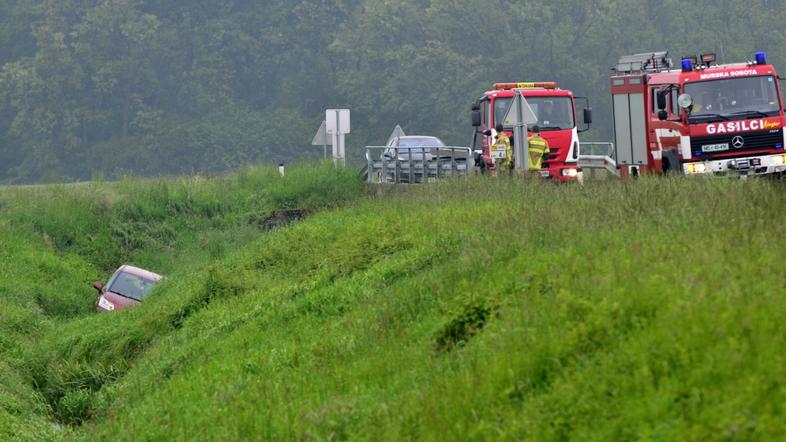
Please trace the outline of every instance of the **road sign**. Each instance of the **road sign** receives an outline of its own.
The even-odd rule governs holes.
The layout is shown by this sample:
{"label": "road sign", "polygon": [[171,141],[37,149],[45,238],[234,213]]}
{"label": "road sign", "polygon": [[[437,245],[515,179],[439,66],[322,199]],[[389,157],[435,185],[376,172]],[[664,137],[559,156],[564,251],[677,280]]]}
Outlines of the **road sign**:
{"label": "road sign", "polygon": [[327,145],[332,145],[332,137],[328,137],[326,123],[324,119],[320,127],[312,140],[311,144],[316,146],[321,145],[323,146],[323,157],[326,158],[327,156]]}
{"label": "road sign", "polygon": [[516,89],[516,94],[503,119],[503,126],[514,126],[513,134],[515,166],[517,170],[522,170],[526,172],[529,168],[529,161],[525,161],[528,148],[528,140],[527,125],[537,123],[538,119],[534,112],[525,99],[520,89]]}
{"label": "road sign", "polygon": [[537,117],[519,90],[517,94],[516,94],[503,119],[503,126],[515,126],[523,124],[534,124],[538,122]]}
{"label": "road sign", "polygon": [[490,157],[494,159],[505,159],[507,156],[507,147],[505,143],[496,143],[498,144],[493,144],[489,146],[490,153]]}
{"label": "road sign", "polygon": [[350,109],[328,109],[326,112],[326,125],[328,134],[350,134]]}
{"label": "road sign", "polygon": [[396,125],[396,126],[384,146],[388,146],[393,139],[397,137],[401,137],[406,135],[400,126],[401,125]]}
{"label": "road sign", "polygon": [[332,135],[333,156],[335,165],[344,166],[346,161],[345,140],[345,134],[350,133],[350,109],[328,109],[326,112],[326,125],[327,133]]}
{"label": "road sign", "polygon": [[329,145],[333,143],[331,137],[328,137],[326,125],[326,121],[323,121],[319,129],[314,136],[312,140],[311,145],[318,146],[325,145]]}

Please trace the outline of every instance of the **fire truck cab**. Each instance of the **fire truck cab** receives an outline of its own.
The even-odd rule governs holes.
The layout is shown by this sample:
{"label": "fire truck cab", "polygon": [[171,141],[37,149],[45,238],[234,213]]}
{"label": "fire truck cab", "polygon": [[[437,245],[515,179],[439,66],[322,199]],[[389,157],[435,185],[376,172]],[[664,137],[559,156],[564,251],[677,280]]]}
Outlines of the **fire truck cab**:
{"label": "fire truck cab", "polygon": [[[591,111],[587,105],[584,111],[584,122],[587,127],[582,129],[577,128],[575,105],[575,98],[571,91],[558,88],[556,82],[541,82],[539,83],[495,83],[491,91],[487,91],[474,103],[472,112],[474,130],[473,149],[479,148],[479,160],[489,171],[494,168],[489,149],[493,136],[485,135],[487,131],[493,131],[497,124],[502,124],[506,111],[510,106],[516,93],[520,90],[537,117],[541,135],[549,144],[550,153],[543,165],[541,172],[542,177],[560,181],[576,181],[581,171],[578,166],[579,146],[578,133],[587,130],[591,120]],[[510,136],[513,128],[504,125],[506,133]]]}
{"label": "fire truck cab", "polygon": [[667,51],[623,56],[612,70],[611,87],[617,163],[623,176],[655,173],[764,175],[786,171],[786,136],[784,132],[785,119],[778,75],[773,66],[766,63],[766,53],[756,53],[754,61],[736,64],[717,65],[714,54],[684,57],[679,68],[674,68]]}

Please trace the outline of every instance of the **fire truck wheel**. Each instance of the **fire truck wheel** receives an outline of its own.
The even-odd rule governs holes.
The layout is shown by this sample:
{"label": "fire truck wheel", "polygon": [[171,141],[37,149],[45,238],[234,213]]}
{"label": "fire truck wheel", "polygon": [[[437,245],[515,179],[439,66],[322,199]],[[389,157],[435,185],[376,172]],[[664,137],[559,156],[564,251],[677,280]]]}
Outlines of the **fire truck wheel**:
{"label": "fire truck wheel", "polygon": [[663,175],[675,175],[681,173],[680,167],[680,163],[677,150],[670,150],[663,153],[662,162],[662,167]]}

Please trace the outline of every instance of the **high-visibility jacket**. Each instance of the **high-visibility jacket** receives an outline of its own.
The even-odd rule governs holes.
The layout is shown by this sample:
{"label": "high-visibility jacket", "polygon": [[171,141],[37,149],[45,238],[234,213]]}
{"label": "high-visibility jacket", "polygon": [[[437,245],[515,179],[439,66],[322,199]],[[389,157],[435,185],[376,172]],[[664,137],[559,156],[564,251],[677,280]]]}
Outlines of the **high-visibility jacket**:
{"label": "high-visibility jacket", "polygon": [[549,152],[548,142],[537,134],[536,134],[529,138],[528,144],[528,148],[529,170],[541,170],[544,156]]}
{"label": "high-visibility jacket", "polygon": [[497,137],[496,143],[497,145],[501,144],[505,144],[505,151],[506,155],[504,159],[496,159],[495,164],[499,171],[499,168],[508,169],[513,162],[513,158],[510,140],[508,136],[504,132],[500,132]]}

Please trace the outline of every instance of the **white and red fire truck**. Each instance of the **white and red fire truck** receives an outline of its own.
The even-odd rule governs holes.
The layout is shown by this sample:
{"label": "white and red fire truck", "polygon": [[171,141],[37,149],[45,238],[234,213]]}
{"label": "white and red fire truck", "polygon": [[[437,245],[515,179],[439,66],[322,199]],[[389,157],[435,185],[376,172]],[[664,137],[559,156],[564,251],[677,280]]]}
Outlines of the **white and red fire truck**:
{"label": "white and red fire truck", "polygon": [[[493,170],[493,163],[489,149],[493,135],[486,135],[487,131],[492,131],[498,124],[502,124],[506,112],[510,106],[516,93],[520,89],[537,118],[542,137],[549,143],[550,155],[541,172],[543,177],[559,181],[573,181],[577,179],[581,170],[578,166],[579,146],[578,133],[587,130],[591,120],[591,111],[587,105],[584,109],[584,123],[587,127],[579,129],[576,122],[575,100],[585,98],[575,97],[571,91],[558,88],[556,82],[518,83],[495,83],[491,91],[487,91],[473,105],[472,116],[475,133],[472,149],[483,150],[479,159],[488,170]],[[508,136],[512,134],[512,128],[503,125]]]}
{"label": "white and red fire truck", "polygon": [[617,164],[623,176],[658,173],[763,175],[786,171],[786,135],[784,131],[785,119],[779,81],[775,68],[767,63],[765,52],[756,53],[754,60],[746,63],[717,65],[714,54],[684,57],[679,68],[674,68],[666,52],[655,52],[622,57],[614,68],[611,83]]}

